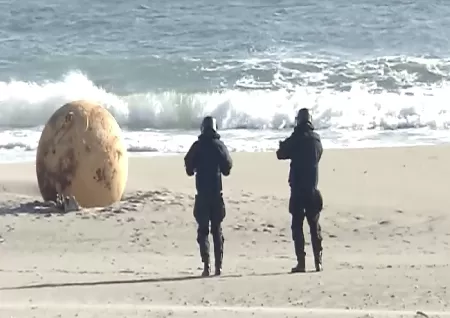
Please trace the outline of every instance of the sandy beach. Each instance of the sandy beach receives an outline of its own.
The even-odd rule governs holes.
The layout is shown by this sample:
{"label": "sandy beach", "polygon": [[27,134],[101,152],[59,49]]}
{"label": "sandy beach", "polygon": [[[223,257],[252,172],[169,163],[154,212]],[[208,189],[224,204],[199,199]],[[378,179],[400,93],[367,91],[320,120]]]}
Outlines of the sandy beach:
{"label": "sandy beach", "polygon": [[[288,274],[295,261],[287,206],[289,191],[287,180],[289,163],[277,161],[274,153],[233,153],[234,167],[230,177],[224,179],[227,216],[224,222],[225,249],[222,277],[200,278],[201,263],[196,240],[196,225],[192,215],[194,180],[185,175],[182,156],[130,159],[130,171],[126,194],[122,201],[110,207],[62,214],[36,210],[40,197],[36,181],[34,164],[3,164],[0,169],[0,317],[212,317],[383,317],[418,316],[450,316],[450,221],[448,192],[450,188],[450,146],[340,150],[325,150],[320,167],[320,188],[324,196],[325,206],[321,221],[324,237],[324,271],[320,273]],[[307,269],[313,271],[309,231],[305,222]]]}

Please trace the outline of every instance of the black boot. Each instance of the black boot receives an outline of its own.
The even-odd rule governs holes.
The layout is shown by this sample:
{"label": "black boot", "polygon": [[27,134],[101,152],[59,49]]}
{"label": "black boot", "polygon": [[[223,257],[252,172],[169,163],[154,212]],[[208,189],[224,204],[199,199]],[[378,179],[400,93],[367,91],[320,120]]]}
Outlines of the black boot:
{"label": "black boot", "polygon": [[311,238],[312,248],[314,257],[315,265],[316,272],[319,272],[323,270],[322,263],[322,242],[321,227],[318,220],[319,216],[319,214],[317,214],[315,219],[310,222],[310,226]]}
{"label": "black boot", "polygon": [[[217,276],[221,275],[222,264],[223,256],[223,249],[221,248],[216,248],[215,246],[215,275]],[[223,245],[222,246],[223,248]]]}
{"label": "black boot", "polygon": [[314,257],[315,261],[315,266],[316,272],[319,272],[323,270],[322,259],[322,251],[321,251],[317,253],[316,252]]}
{"label": "black boot", "polygon": [[216,276],[220,276],[221,275],[223,256],[223,244],[222,246],[219,250],[215,250],[215,274]]}
{"label": "black boot", "polygon": [[221,274],[221,270],[222,268],[221,263],[216,263],[215,266],[215,274],[216,276],[220,276]]}
{"label": "black boot", "polygon": [[305,272],[305,258],[299,258],[296,266],[291,269],[291,273],[301,273]]}
{"label": "black boot", "polygon": [[223,256],[224,242],[224,238],[221,231],[221,230],[220,226],[217,231],[213,232],[215,261],[215,275],[217,276],[221,275]]}
{"label": "black boot", "polygon": [[210,255],[209,251],[210,249],[208,237],[208,233],[207,233],[206,229],[199,229],[198,232],[197,242],[198,242],[200,250],[201,261],[202,261],[204,265],[204,269],[201,276],[205,277],[210,275]]}
{"label": "black boot", "polygon": [[291,271],[292,273],[305,272],[305,259],[304,244],[304,240],[302,239],[300,240],[295,240],[294,243],[295,252],[297,259],[297,266],[293,267]]}
{"label": "black boot", "polygon": [[210,266],[209,262],[204,262],[204,269],[202,273],[203,278],[204,277],[208,277],[210,274]]}

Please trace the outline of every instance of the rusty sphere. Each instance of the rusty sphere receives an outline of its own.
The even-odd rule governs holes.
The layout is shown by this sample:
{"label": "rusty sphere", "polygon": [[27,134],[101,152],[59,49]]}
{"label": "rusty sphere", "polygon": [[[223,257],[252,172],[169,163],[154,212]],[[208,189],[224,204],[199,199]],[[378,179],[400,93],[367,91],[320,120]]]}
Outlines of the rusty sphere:
{"label": "rusty sphere", "polygon": [[55,201],[57,194],[74,196],[82,207],[104,207],[121,200],[126,185],[128,174],[128,155],[122,136],[122,132],[117,122],[107,109],[97,104],[82,100],[68,103],[59,108],[49,119],[42,132],[37,149],[36,162],[36,171],[39,188],[44,201]]}

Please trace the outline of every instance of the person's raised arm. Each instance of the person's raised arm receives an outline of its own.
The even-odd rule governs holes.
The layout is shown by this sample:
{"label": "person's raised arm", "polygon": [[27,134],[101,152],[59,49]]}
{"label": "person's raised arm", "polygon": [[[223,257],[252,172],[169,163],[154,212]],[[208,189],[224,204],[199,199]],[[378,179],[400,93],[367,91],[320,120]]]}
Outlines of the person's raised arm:
{"label": "person's raised arm", "polygon": [[292,145],[293,141],[291,137],[289,137],[284,140],[285,141],[280,141],[278,150],[276,151],[277,159],[282,160],[284,160],[291,159]]}

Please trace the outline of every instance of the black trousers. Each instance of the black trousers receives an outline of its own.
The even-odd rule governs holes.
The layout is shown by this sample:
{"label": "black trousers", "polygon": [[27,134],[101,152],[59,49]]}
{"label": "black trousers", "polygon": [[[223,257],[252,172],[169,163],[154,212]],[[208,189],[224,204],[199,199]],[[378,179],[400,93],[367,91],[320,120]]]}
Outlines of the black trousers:
{"label": "black trousers", "polygon": [[194,216],[198,225],[197,234],[197,241],[199,246],[201,259],[205,263],[210,261],[210,254],[209,233],[211,232],[213,238],[214,248],[214,253],[216,266],[221,266],[223,257],[224,239],[221,225],[226,215],[226,210],[222,194],[215,195],[195,195]]}
{"label": "black trousers", "polygon": [[289,202],[289,211],[292,217],[291,227],[292,233],[292,238],[294,242],[295,252],[298,260],[304,259],[306,254],[304,250],[305,244],[305,239],[303,229],[304,218],[306,218],[310,229],[312,249],[315,257],[318,257],[322,251],[322,238],[320,222],[319,223],[320,216],[323,206],[323,201],[322,196],[319,190],[315,189],[313,190],[291,190],[291,194]]}

